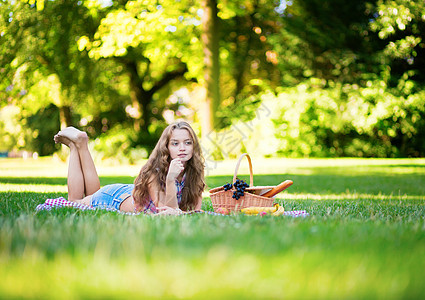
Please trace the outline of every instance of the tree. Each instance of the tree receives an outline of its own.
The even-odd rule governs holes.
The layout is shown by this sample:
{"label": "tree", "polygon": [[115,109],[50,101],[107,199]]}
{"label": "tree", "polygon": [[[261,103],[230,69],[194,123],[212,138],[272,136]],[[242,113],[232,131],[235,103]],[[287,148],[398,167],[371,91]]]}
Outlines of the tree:
{"label": "tree", "polygon": [[162,114],[165,99],[169,96],[169,91],[162,94],[166,89],[171,87],[171,83],[186,82],[196,80],[200,73],[201,67],[201,62],[198,27],[201,23],[196,2],[187,0],[188,1],[128,1],[124,6],[113,9],[104,17],[93,38],[83,37],[78,41],[80,50],[86,49],[91,57],[100,62],[104,60],[112,60],[118,63],[124,68],[123,72],[127,73],[132,101],[132,116],[138,135],[137,144],[150,145],[157,139],[164,125]]}
{"label": "tree", "polygon": [[368,29],[370,16],[366,11],[370,1],[352,1],[343,3],[335,0],[320,1],[316,0],[292,1],[281,14],[282,28],[282,34],[291,37],[296,43],[296,48],[290,49],[292,53],[291,57],[295,57],[299,62],[298,83],[310,77],[317,77],[332,81],[345,82],[349,83],[363,79],[361,74],[378,72],[379,68],[374,54],[378,46],[376,38]]}
{"label": "tree", "polygon": [[[308,151],[319,145],[318,152],[331,150],[338,155],[346,155],[387,156],[422,156],[424,147],[425,115],[423,100],[424,62],[423,58],[424,50],[423,37],[424,21],[422,16],[424,11],[424,3],[415,1],[354,1],[342,3],[334,0],[320,1],[315,0],[299,1],[293,0],[282,14],[283,27],[280,36],[293,36],[295,41],[299,46],[288,51],[300,63],[296,84],[301,83],[299,90],[295,88],[295,103],[302,112],[298,120],[298,124],[285,125],[285,118],[276,121],[277,126],[281,131],[283,136],[288,133],[284,128],[298,126],[305,128],[302,138],[295,134],[293,141],[298,141],[296,147],[307,145]],[[312,138],[303,145],[300,140],[308,135]],[[285,69],[290,65],[283,61],[278,64]],[[294,94],[294,89],[285,89],[290,94]],[[285,144],[290,145],[292,141],[286,138]],[[280,48],[279,54],[283,57],[284,49]],[[302,97],[309,100],[303,103]],[[287,96],[282,93],[281,100]]]}
{"label": "tree", "polygon": [[[51,101],[59,108],[61,125],[63,127],[73,124],[71,108],[83,98],[90,90],[93,67],[86,53],[79,51],[75,40],[82,35],[92,34],[96,22],[85,6],[81,2],[63,1],[40,1],[32,4],[19,1],[5,1],[1,7],[2,18],[1,22],[2,36],[0,47],[1,51],[0,62],[4,66],[1,70],[2,74],[1,85],[7,85],[6,94],[1,97],[20,101],[23,105],[29,108],[34,112],[39,108],[46,105]],[[51,80],[55,82],[50,88],[57,87],[57,97],[53,99],[36,99],[32,101],[30,94],[37,91],[46,80]],[[49,75],[54,77],[49,79]]]}
{"label": "tree", "polygon": [[203,14],[202,19],[202,37],[204,60],[204,78],[206,94],[205,97],[205,111],[202,131],[204,135],[210,133],[217,125],[216,116],[217,108],[220,103],[220,72],[219,49],[220,32],[219,27],[219,22],[217,4],[217,0],[203,0],[202,3]]}
{"label": "tree", "polygon": [[372,15],[369,25],[371,31],[377,33],[382,42],[381,52],[376,53],[386,58],[382,62],[390,67],[389,75],[391,75],[390,85],[394,86],[398,86],[401,80],[406,83],[406,75],[410,82],[417,82],[422,86],[425,81],[425,75],[423,71],[425,67],[425,33],[424,35],[425,25],[424,15],[425,9],[425,3],[422,1],[410,1],[406,0],[390,1],[379,0],[375,5],[369,5],[368,10]]}
{"label": "tree", "polygon": [[394,109],[393,114],[379,124],[377,132],[386,132],[389,127],[392,134],[385,134],[384,137],[404,156],[423,156],[425,152],[425,103],[424,99],[425,69],[425,21],[424,17],[425,7],[425,1],[410,1],[406,0],[390,1],[378,0],[375,6],[370,5],[369,10],[374,14],[370,21],[370,29],[378,34],[383,46],[377,54],[381,56],[384,79],[392,95],[402,100]]}
{"label": "tree", "polygon": [[258,94],[267,90],[273,90],[282,83],[282,79],[285,75],[284,71],[279,70],[277,53],[274,47],[282,45],[282,41],[280,37],[274,40],[282,25],[279,21],[279,14],[275,11],[276,5],[273,1],[253,0],[228,1],[224,0],[219,3],[219,15],[222,25],[220,46],[222,61],[222,78],[220,83],[222,98],[222,106],[226,109],[221,109],[216,113],[222,127],[227,127],[235,120],[251,120],[260,102]]}

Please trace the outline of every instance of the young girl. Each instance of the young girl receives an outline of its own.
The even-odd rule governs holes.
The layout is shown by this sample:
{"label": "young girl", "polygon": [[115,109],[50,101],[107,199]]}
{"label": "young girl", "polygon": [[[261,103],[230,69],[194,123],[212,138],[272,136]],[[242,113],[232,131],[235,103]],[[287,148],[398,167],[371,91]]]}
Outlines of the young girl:
{"label": "young girl", "polygon": [[100,188],[100,181],[92,158],[88,148],[88,137],[86,133],[73,127],[69,127],[59,132],[54,137],[54,142],[64,144],[70,148],[70,153],[68,175],[68,200],[96,207],[109,207],[128,212],[138,212],[166,214],[178,214],[182,211],[200,210],[202,203],[202,193],[205,187],[204,174],[204,164],[199,143],[196,135],[190,125],[185,121],[170,124],[162,134],[147,162],[142,168],[133,184],[112,184]]}

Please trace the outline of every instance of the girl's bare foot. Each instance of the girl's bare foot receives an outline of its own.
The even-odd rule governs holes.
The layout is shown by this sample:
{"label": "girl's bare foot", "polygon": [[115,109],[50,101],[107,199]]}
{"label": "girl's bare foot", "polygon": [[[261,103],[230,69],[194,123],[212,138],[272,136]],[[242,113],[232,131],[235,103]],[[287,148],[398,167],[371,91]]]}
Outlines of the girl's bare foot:
{"label": "girl's bare foot", "polygon": [[64,129],[58,132],[59,133],[55,136],[58,136],[66,138],[72,142],[78,147],[84,146],[87,145],[88,141],[88,137],[86,133],[77,129],[73,127],[68,127]]}
{"label": "girl's bare foot", "polygon": [[68,138],[64,136],[62,136],[58,134],[54,136],[54,139],[55,143],[60,143],[65,145],[71,148],[73,146],[74,146],[73,142]]}

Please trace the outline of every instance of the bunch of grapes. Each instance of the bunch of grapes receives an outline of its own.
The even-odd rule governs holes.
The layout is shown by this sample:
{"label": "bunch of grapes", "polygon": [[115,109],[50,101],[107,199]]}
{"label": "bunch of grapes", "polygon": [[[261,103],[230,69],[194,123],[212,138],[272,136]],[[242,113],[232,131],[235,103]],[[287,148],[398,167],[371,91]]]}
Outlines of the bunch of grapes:
{"label": "bunch of grapes", "polygon": [[233,193],[232,198],[234,198],[237,200],[241,197],[245,196],[244,195],[245,189],[250,186],[243,180],[237,179],[234,184],[228,183],[224,185],[223,186],[224,190],[227,191],[231,189],[232,189],[232,185],[235,189],[235,190]]}
{"label": "bunch of grapes", "polygon": [[232,184],[230,183],[228,183],[223,186],[225,191],[230,190],[232,188]]}
{"label": "bunch of grapes", "polygon": [[234,198],[237,200],[241,197],[245,196],[244,195],[245,189],[250,186],[243,180],[237,179],[235,183],[232,185],[234,186],[236,190],[233,193],[232,198]]}

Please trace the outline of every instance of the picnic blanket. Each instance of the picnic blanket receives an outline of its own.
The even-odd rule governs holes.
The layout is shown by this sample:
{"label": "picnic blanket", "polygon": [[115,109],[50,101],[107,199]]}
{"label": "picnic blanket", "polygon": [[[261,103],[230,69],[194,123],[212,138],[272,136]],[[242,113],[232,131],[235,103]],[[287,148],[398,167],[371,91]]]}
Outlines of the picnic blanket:
{"label": "picnic blanket", "polygon": [[[106,207],[98,207],[94,208],[94,207],[74,202],[68,200],[62,197],[52,199],[47,199],[44,203],[37,205],[36,210],[37,211],[47,210],[48,211],[54,208],[69,207],[78,209],[83,210],[95,210],[100,209],[115,212],[126,215],[136,215],[145,214],[142,212],[125,212],[118,210],[114,208]],[[297,210],[295,211],[285,211],[283,216],[300,217],[305,217],[310,215],[304,210]],[[203,214],[216,215],[224,215],[219,213],[208,211],[195,211],[188,213],[190,214],[199,213]]]}

